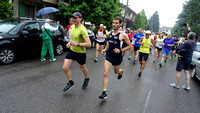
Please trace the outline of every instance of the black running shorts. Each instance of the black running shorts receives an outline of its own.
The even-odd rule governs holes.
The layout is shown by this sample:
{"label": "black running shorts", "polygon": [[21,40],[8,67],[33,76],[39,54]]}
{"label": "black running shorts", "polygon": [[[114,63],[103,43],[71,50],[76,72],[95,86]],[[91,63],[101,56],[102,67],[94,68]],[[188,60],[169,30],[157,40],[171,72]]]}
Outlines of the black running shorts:
{"label": "black running shorts", "polygon": [[135,47],[134,45],[134,51],[136,51],[140,49],[140,47]]}
{"label": "black running shorts", "polygon": [[162,48],[155,47],[158,51],[162,51]]}
{"label": "black running shorts", "polygon": [[66,59],[70,59],[76,61],[81,65],[84,65],[86,62],[86,53],[78,53],[74,52],[71,50],[69,50],[66,55],[65,58]]}
{"label": "black running shorts", "polygon": [[122,55],[113,56],[106,54],[106,60],[112,64],[113,66],[117,66],[120,65],[123,59]]}
{"label": "black running shorts", "polygon": [[145,53],[139,52],[139,61],[147,61],[149,54]]}
{"label": "black running shorts", "polygon": [[190,66],[191,61],[192,63],[192,58],[179,58],[178,63],[177,61],[176,71],[182,71],[182,69],[187,70],[189,70]]}

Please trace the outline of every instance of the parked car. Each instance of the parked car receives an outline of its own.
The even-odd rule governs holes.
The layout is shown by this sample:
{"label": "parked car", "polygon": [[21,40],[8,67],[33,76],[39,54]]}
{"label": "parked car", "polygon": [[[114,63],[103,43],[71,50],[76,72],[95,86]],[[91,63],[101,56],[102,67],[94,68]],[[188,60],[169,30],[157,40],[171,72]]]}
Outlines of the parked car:
{"label": "parked car", "polygon": [[196,79],[200,80],[200,55],[199,58],[196,60],[198,60],[195,65],[194,67],[191,75],[192,79]]}
{"label": "parked car", "polygon": [[193,53],[191,65],[192,69],[197,62],[198,62],[198,58],[200,57],[200,42],[197,42],[196,45],[195,49]]}
{"label": "parked car", "polygon": [[[28,20],[16,19],[12,19],[10,20],[4,20],[0,22],[0,63],[5,64],[9,64],[15,61],[16,56],[22,55],[25,56],[29,53],[31,52],[32,53],[37,51],[41,51],[42,45],[42,32],[41,27],[44,23],[44,21],[40,20]],[[65,46],[64,43],[64,38],[66,35],[66,34],[63,29],[62,26],[59,26],[59,30],[55,31],[53,34],[53,39],[54,53],[58,55],[62,54]]]}
{"label": "parked car", "polygon": [[88,35],[90,39],[91,43],[91,48],[95,47],[95,35],[93,31],[89,29],[87,29]]}

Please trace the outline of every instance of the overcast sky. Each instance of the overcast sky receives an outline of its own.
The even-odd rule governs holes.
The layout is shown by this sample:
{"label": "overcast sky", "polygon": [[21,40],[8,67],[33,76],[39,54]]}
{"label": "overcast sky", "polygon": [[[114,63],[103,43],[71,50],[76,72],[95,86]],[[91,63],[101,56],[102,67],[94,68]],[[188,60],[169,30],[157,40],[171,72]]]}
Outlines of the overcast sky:
{"label": "overcast sky", "polygon": [[[165,26],[169,27],[173,27],[176,21],[178,16],[181,12],[182,11],[183,3],[185,3],[185,1],[190,1],[188,0],[129,0],[129,4],[128,2],[130,8],[137,13],[139,13],[143,8],[145,11],[145,13],[148,19],[152,16],[155,11],[158,11],[160,20],[160,27]],[[120,0],[121,3],[126,4],[127,0]]]}

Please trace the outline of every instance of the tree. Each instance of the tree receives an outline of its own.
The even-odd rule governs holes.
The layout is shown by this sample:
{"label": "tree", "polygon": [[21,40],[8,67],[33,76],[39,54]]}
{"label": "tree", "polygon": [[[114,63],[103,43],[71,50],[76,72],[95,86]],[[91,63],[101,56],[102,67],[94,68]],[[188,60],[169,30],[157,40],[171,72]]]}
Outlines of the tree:
{"label": "tree", "polygon": [[186,1],[184,5],[183,3],[183,9],[181,13],[180,13],[178,17],[178,21],[176,21],[176,23],[171,32],[177,36],[181,37],[184,31],[185,35],[187,32],[186,27],[182,25],[186,22],[189,24],[193,32],[194,32],[198,35],[196,36],[200,36],[200,14],[199,16],[200,12],[200,0],[189,0],[187,3]]}
{"label": "tree", "polygon": [[10,1],[8,0],[0,0],[0,20],[3,19],[8,19],[13,17],[13,8],[12,10],[13,4],[8,2]]}
{"label": "tree", "polygon": [[70,4],[66,6],[67,5],[61,4],[59,4],[59,15],[64,18],[66,19],[70,18],[73,13],[77,11],[81,13],[83,15],[83,19],[86,21],[89,21],[97,26],[99,26],[101,23],[107,26],[107,28],[111,28],[112,26],[112,18],[113,20],[114,16],[118,16],[120,15],[120,11],[119,0],[107,0],[109,1],[101,0],[71,0]]}
{"label": "tree", "polygon": [[139,28],[146,29],[147,23],[147,17],[146,17],[144,9],[142,9],[142,11],[136,15],[135,20],[135,21],[131,27],[131,28],[135,30]]}
{"label": "tree", "polygon": [[149,20],[148,24],[149,30],[150,30],[154,32],[158,32],[159,30],[160,24],[159,19],[159,15],[157,11],[151,16],[151,18]]}

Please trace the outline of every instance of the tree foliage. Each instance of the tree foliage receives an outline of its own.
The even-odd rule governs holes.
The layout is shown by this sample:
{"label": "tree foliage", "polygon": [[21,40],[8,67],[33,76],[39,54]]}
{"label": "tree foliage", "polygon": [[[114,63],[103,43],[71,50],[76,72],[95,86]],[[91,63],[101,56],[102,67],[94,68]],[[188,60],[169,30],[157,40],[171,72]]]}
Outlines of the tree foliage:
{"label": "tree foliage", "polygon": [[144,9],[142,9],[142,11],[136,15],[135,20],[135,22],[134,22],[132,27],[131,28],[135,30],[139,28],[146,29],[147,23],[147,19]]}
{"label": "tree foliage", "polygon": [[150,18],[148,22],[148,29],[154,32],[158,32],[159,30],[160,24],[159,19],[159,15],[157,11],[150,17]]}
{"label": "tree foliage", "polygon": [[183,32],[186,33],[187,31],[185,26],[182,25],[186,22],[190,25],[190,26],[193,32],[194,31],[199,37],[200,33],[200,0],[189,0],[189,1],[184,3],[183,5],[183,9],[181,13],[180,13],[178,17],[178,21],[176,21],[176,23],[171,32],[175,35],[180,37],[180,35],[181,37]]}
{"label": "tree foliage", "polygon": [[8,19],[13,17],[13,8],[12,10],[13,4],[8,2],[10,1],[8,0],[0,0],[0,20],[3,19],[1,20],[6,19]]}
{"label": "tree foliage", "polygon": [[98,26],[102,23],[103,24],[109,28],[113,27],[112,26],[112,18],[113,20],[114,16],[118,16],[120,15],[120,11],[119,0],[70,0],[72,1],[68,4],[70,5],[60,4],[59,5],[59,15],[63,18],[68,20],[74,12],[78,11],[79,12],[83,15],[83,19],[86,21],[89,21],[97,26]]}

